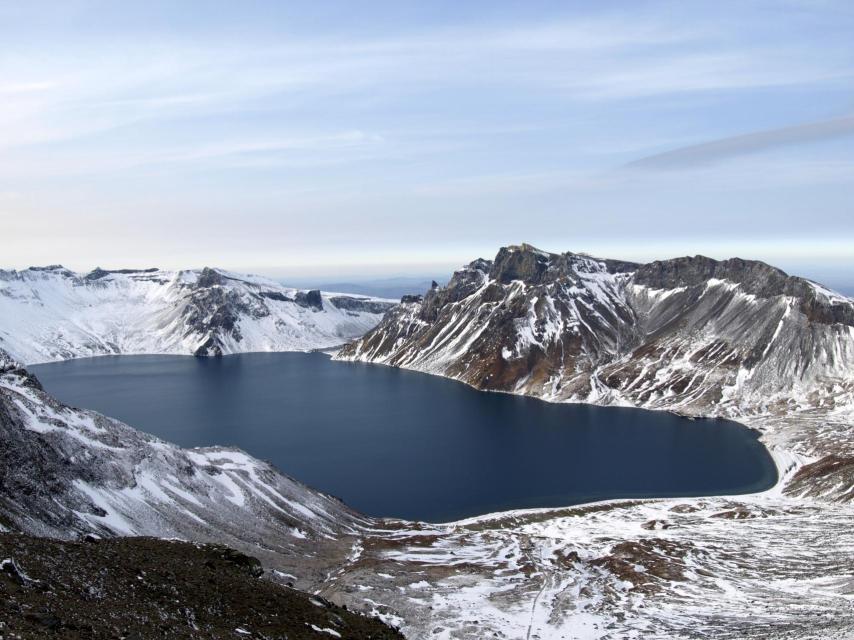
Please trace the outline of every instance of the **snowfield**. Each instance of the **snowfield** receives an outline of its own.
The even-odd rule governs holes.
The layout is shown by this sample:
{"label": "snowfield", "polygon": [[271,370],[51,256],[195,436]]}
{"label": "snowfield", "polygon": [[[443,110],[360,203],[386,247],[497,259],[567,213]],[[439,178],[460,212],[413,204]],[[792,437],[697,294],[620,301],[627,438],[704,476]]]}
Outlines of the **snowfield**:
{"label": "snowfield", "polygon": [[108,272],[96,270],[88,274],[76,274],[58,266],[17,271],[0,271],[0,347],[22,362],[30,364],[79,357],[115,354],[181,354],[212,355],[259,351],[299,351],[334,347],[362,334],[377,324],[394,302],[369,297],[295,290],[258,276],[244,276],[212,269],[171,272],[154,270]]}

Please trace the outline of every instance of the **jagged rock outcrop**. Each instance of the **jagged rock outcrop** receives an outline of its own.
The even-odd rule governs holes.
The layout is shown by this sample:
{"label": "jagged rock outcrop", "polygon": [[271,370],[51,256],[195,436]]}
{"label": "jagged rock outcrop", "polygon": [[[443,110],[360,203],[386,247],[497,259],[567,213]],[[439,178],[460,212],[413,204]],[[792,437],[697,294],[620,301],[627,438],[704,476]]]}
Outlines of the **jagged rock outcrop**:
{"label": "jagged rock outcrop", "polygon": [[388,302],[382,301],[378,301],[367,298],[338,295],[329,297],[331,302],[336,308],[357,313],[362,312],[374,314],[384,314],[389,308]]}
{"label": "jagged rock outcrop", "polygon": [[155,269],[125,269],[108,271],[99,268],[80,276],[58,265],[17,271],[0,271],[0,346],[27,363],[109,354],[170,353],[210,356],[253,351],[309,350],[339,345],[373,327],[394,302],[358,296],[330,296],[317,290],[299,291],[256,276],[242,276],[207,267],[197,271],[168,272]]}
{"label": "jagged rock outcrop", "polygon": [[[854,302],[819,285],[760,262],[736,259],[721,261],[699,256],[640,265],[571,253],[551,254],[524,245],[500,249],[494,261],[477,260],[455,273],[447,287],[428,291],[421,300],[410,298],[388,313],[377,327],[341,350],[337,357],[415,369],[461,380],[478,388],[531,395],[548,400],[623,405],[670,410],[691,415],[765,419],[801,414],[802,433],[793,435],[791,422],[786,422],[786,439],[799,441],[798,450],[817,459],[829,453],[854,457],[854,439],[840,433],[836,443],[824,433],[808,433],[816,411],[844,424],[854,410]],[[823,466],[829,476],[800,489],[851,501],[850,466]]]}
{"label": "jagged rock outcrop", "polygon": [[374,329],[342,350],[339,358],[385,363],[449,376],[484,389],[518,392],[559,401],[586,401],[671,409],[697,414],[719,413],[733,416],[766,408],[781,410],[793,402],[848,404],[854,384],[854,302],[809,281],[791,276],[761,262],[734,259],[721,262],[699,256],[640,265],[570,253],[551,254],[524,245],[502,248],[493,261],[477,260],[454,274],[447,287],[428,291],[421,300],[409,297]]}
{"label": "jagged rock outcrop", "polygon": [[319,290],[311,290],[303,292],[297,292],[295,299],[296,304],[308,308],[316,310],[322,310],[323,306],[323,301]]}

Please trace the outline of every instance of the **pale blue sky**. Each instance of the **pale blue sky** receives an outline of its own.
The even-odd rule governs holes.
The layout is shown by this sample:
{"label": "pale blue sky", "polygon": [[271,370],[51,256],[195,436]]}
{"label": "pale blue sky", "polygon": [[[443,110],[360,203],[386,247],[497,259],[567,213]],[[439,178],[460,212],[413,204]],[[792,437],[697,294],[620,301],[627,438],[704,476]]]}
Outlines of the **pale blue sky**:
{"label": "pale blue sky", "polygon": [[808,275],[852,273],[854,265],[854,2],[782,0],[763,2],[95,2],[0,2],[0,247],[5,267],[61,262],[72,268],[213,265],[276,275],[333,276],[434,272],[495,251],[499,245],[527,241],[551,250],[571,250],[641,260],[687,254],[757,257]]}

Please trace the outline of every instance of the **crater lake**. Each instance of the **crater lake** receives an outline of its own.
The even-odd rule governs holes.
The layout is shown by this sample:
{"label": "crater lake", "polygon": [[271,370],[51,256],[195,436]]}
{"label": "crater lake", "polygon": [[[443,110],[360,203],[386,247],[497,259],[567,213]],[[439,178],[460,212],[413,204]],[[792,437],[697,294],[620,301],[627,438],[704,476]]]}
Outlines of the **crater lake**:
{"label": "crater lake", "polygon": [[47,390],[65,403],[98,411],[183,447],[233,445],[272,463],[285,474],[333,495],[365,514],[439,522],[510,509],[565,506],[611,498],[717,495],[753,492],[772,487],[778,478],[774,462],[754,431],[732,421],[713,419],[693,420],[664,412],[574,404],[556,404],[519,396],[479,391],[448,379],[383,366],[333,361],[321,353],[255,353],[214,358],[178,356],[110,356],[29,366]]}

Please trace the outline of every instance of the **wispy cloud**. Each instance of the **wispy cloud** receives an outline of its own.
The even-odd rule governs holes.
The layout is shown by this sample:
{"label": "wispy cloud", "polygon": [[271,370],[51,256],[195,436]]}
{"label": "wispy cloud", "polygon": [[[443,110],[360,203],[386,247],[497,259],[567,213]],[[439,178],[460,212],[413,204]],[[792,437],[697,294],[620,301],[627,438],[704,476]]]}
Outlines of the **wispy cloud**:
{"label": "wispy cloud", "polygon": [[[784,227],[794,234],[807,223],[850,236],[854,147],[837,144],[805,149],[807,141],[842,139],[854,128],[850,116],[816,123],[822,113],[850,113],[854,81],[851,1],[804,3],[795,10],[775,1],[692,3],[652,0],[642,3],[532,3],[528,6],[491,3],[488,12],[441,2],[427,9],[396,11],[387,3],[365,3],[356,11],[311,10],[307,5],[269,2],[265,11],[226,3],[203,11],[190,0],[125,7],[74,1],[55,8],[0,5],[0,226],[4,252],[28,262],[74,260],[59,253],[77,251],[87,261],[106,243],[124,255],[142,252],[145,262],[163,262],[191,246],[213,255],[202,260],[227,266],[236,245],[274,257],[299,249],[319,260],[336,259],[326,246],[404,247],[415,241],[436,245],[517,241],[535,227],[547,235],[610,235],[727,234],[749,214],[753,230]],[[640,156],[670,147],[671,151],[636,160],[631,166],[650,170],[613,170]],[[769,121],[808,123],[766,132]],[[731,130],[754,132],[714,141]],[[690,174],[665,170],[690,166]],[[749,154],[779,148],[780,154]]]}
{"label": "wispy cloud", "polygon": [[796,44],[723,43],[712,27],[687,29],[660,17],[640,20],[618,14],[594,19],[495,27],[433,28],[401,37],[291,38],[286,41],[174,42],[164,38],[149,42],[132,41],[99,46],[74,44],[60,50],[8,52],[0,58],[0,74],[8,83],[1,86],[0,126],[8,133],[0,143],[5,146],[73,139],[139,121],[240,111],[256,107],[303,111],[299,105],[326,106],[337,100],[334,111],[347,113],[348,99],[355,106],[369,104],[374,111],[397,115],[402,103],[429,94],[446,101],[456,92],[532,92],[569,108],[576,100],[606,102],[693,93],[832,82],[851,75],[845,55],[816,55]]}
{"label": "wispy cloud", "polygon": [[834,140],[854,136],[854,115],[779,128],[764,130],[720,139],[683,147],[645,157],[627,164],[627,168],[648,169],[685,169],[715,163],[732,158],[781,147],[806,144],[824,140]]}

